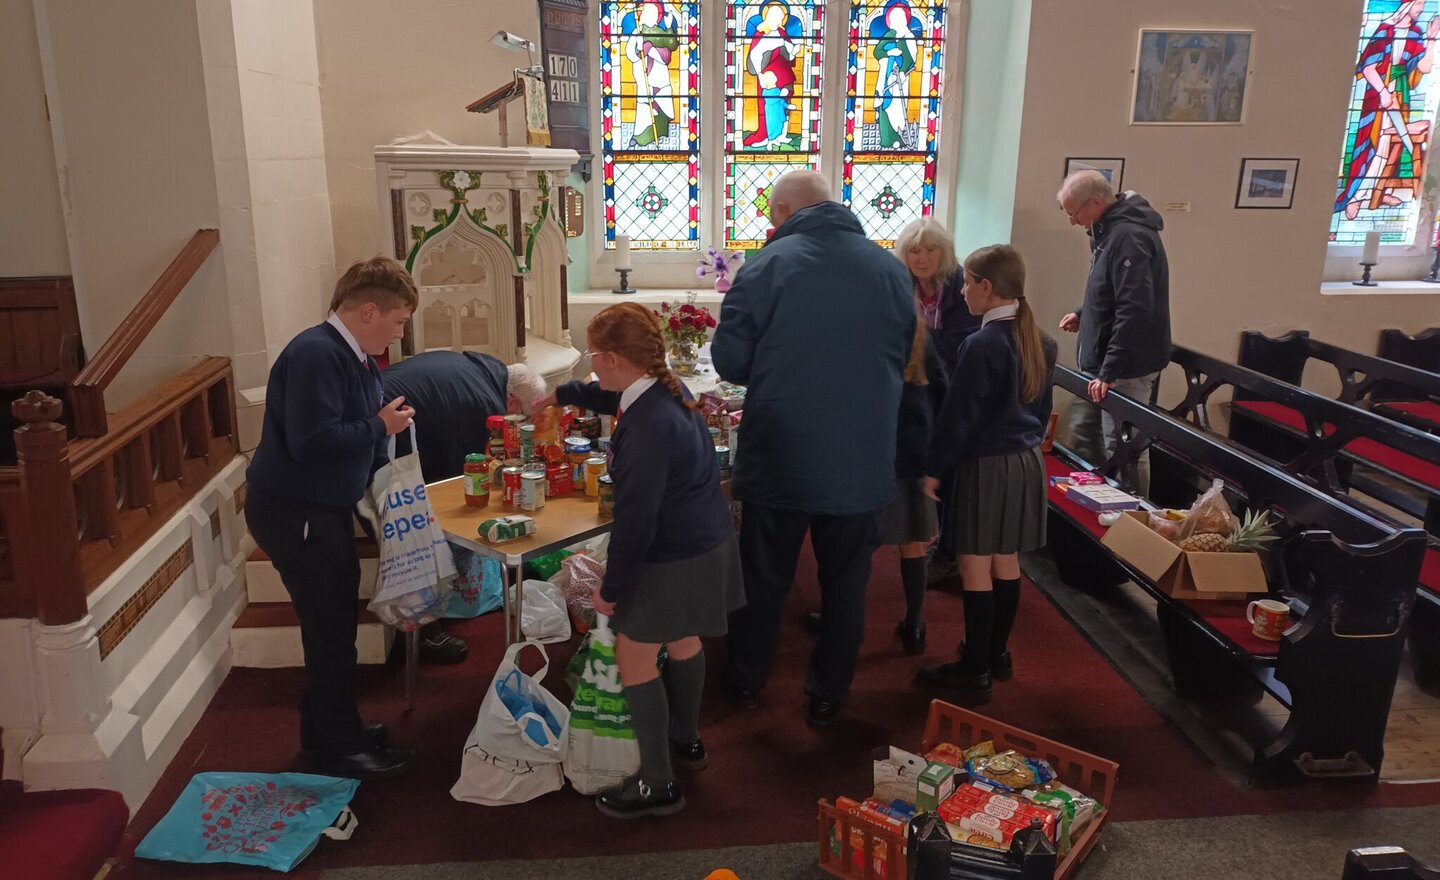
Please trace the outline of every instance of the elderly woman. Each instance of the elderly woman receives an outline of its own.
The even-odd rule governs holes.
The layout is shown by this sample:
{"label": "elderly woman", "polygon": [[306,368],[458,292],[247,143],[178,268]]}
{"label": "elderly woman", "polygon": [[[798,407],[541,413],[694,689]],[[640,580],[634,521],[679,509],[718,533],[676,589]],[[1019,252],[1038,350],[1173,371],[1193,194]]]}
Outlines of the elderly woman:
{"label": "elderly woman", "polygon": [[[930,378],[943,388],[953,377],[960,345],[970,334],[979,329],[982,317],[970,313],[963,296],[963,272],[959,272],[952,236],[944,226],[932,218],[924,217],[907,224],[896,239],[895,252],[909,270],[913,283],[918,314],[923,319],[943,366],[943,376]],[[954,555],[942,542],[931,546],[928,572],[922,578],[932,584],[956,576],[958,569]],[[906,605],[918,609],[912,599]],[[912,643],[913,636],[906,639],[907,647]],[[943,520],[943,506],[939,513]]]}

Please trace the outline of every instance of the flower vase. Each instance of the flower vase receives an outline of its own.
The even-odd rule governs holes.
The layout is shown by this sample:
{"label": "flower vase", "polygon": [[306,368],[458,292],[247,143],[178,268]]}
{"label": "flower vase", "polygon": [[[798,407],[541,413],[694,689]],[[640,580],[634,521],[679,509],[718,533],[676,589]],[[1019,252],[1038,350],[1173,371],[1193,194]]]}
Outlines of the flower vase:
{"label": "flower vase", "polygon": [[715,291],[724,294],[731,288],[731,283],[725,275],[717,275],[713,285]]}
{"label": "flower vase", "polygon": [[698,354],[695,344],[688,342],[672,342],[669,347],[668,358],[670,368],[676,374],[689,376],[697,374]]}

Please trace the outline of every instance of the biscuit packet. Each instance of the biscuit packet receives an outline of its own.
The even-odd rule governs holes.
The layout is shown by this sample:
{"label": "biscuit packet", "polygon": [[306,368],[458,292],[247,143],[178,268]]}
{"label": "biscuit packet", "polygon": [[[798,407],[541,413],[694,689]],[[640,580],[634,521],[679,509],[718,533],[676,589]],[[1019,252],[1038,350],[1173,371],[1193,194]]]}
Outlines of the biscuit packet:
{"label": "biscuit packet", "polygon": [[1020,797],[1057,812],[1059,822],[1058,833],[1059,854],[1063,855],[1069,851],[1074,836],[1105,809],[1098,801],[1053,779],[1044,785],[1023,791]]}
{"label": "biscuit packet", "polygon": [[1005,791],[1016,792],[1049,782],[1055,778],[1054,770],[1044,761],[1023,756],[1012,750],[985,757],[977,757],[969,761],[967,766],[972,778],[978,781],[986,782]]}

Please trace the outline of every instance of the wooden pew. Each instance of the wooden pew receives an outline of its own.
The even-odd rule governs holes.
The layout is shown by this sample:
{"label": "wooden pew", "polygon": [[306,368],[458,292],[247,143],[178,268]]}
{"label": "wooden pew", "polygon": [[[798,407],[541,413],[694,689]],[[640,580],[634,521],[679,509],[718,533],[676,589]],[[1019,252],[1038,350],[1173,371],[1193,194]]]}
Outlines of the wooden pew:
{"label": "wooden pew", "polygon": [[1270,338],[1257,331],[1243,331],[1238,364],[1300,387],[1307,362],[1312,359],[1330,365],[1337,373],[1341,383],[1338,401],[1371,410],[1393,420],[1401,421],[1432,433],[1440,433],[1440,374],[1382,358],[1356,352],[1313,339],[1306,331],[1294,331],[1278,338]]}
{"label": "wooden pew", "polygon": [[[1277,736],[1256,746],[1251,772],[1260,784],[1275,784],[1309,779],[1377,781],[1383,758],[1383,740],[1425,543],[1422,530],[1397,527],[1179,419],[1113,392],[1100,405],[1124,425],[1124,438],[1097,471],[1110,479],[1147,448],[1152,452],[1152,470],[1166,483],[1165,470],[1178,467],[1194,477],[1224,479],[1233,503],[1273,510],[1280,520],[1279,538],[1265,560],[1271,596],[1287,602],[1297,620],[1278,643],[1255,638],[1244,618],[1245,601],[1177,601],[1099,543],[1105,531],[1094,515],[1052,487],[1050,493],[1051,549],[1063,580],[1083,588],[1094,581],[1109,582],[1117,570],[1156,598],[1158,617],[1177,691],[1186,696],[1234,694],[1256,699],[1263,689],[1289,708],[1290,716]],[[1089,466],[1059,444],[1046,461],[1052,475]],[[1089,379],[1065,367],[1056,367],[1055,384],[1081,398]],[[1184,499],[1166,498],[1168,505],[1184,503]]]}
{"label": "wooden pew", "polygon": [[[1352,489],[1425,520],[1429,541],[1420,576],[1416,607],[1411,622],[1411,649],[1418,679],[1423,683],[1440,682],[1440,527],[1440,485],[1422,478],[1432,474],[1440,478],[1440,437],[1181,346],[1174,346],[1171,361],[1185,373],[1186,397],[1166,411],[1210,432],[1210,403],[1216,392],[1229,387],[1235,396],[1228,428],[1229,438],[1356,506],[1375,517],[1389,518],[1351,495]],[[1366,469],[1382,472],[1383,477],[1370,474]]]}

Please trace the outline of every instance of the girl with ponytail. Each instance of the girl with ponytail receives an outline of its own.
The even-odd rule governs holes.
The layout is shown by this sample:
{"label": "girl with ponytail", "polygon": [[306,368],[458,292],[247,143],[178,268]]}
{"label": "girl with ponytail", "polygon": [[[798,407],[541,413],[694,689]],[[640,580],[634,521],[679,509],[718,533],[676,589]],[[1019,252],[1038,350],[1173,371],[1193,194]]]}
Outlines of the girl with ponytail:
{"label": "girl with ponytail", "polygon": [[1046,511],[1046,473],[1041,448],[1052,404],[1051,376],[1056,358],[1056,342],[1039,331],[1025,295],[1025,268],[1019,252],[1006,244],[978,249],[963,262],[964,297],[971,314],[983,316],[981,328],[962,342],[949,390],[935,424],[926,467],[925,487],[933,498],[943,476],[953,475],[951,497],[944,500],[955,511],[947,525],[959,559],[964,591],[966,641],[960,643],[960,661],[920,669],[919,682],[966,694],[974,702],[989,701],[993,679],[1006,680],[1012,675],[1012,661],[1006,645],[1018,611],[1020,587],[1019,553],[1039,549],[1045,545]]}
{"label": "girl with ponytail", "polygon": [[[590,364],[598,382],[562,384],[546,402],[573,405],[616,417],[611,437],[609,473],[614,482],[615,507],[605,575],[595,598],[596,610],[609,616],[616,636],[615,654],[641,755],[640,771],[619,785],[596,794],[597,808],[619,818],[677,813],[685,801],[676,785],[673,764],[696,771],[708,763],[698,728],[705,667],[701,638],[726,634],[728,613],[744,604],[739,554],[730,509],[722,493],[714,445],[695,401],[668,368],[658,317],[637,303],[621,303],[601,311],[587,327]],[[656,656],[663,645],[669,652],[663,675],[657,672]]]}

